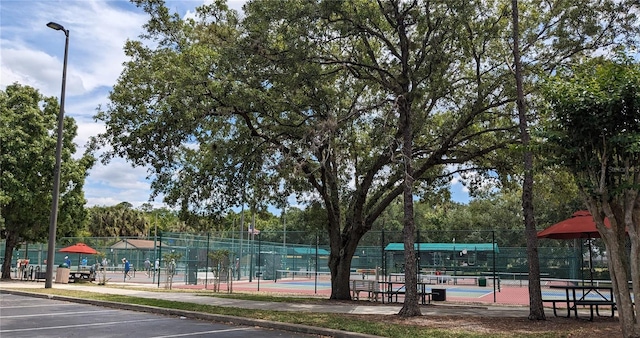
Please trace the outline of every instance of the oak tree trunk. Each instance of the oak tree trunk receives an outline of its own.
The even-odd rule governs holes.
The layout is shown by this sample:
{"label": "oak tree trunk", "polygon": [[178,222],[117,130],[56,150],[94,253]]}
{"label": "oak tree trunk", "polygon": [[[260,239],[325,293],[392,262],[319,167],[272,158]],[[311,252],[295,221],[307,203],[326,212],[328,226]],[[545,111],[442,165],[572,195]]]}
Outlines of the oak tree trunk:
{"label": "oak tree trunk", "polygon": [[538,252],[537,234],[534,215],[533,198],[533,153],[529,150],[530,136],[528,130],[528,122],[524,100],[523,82],[519,46],[519,25],[518,4],[518,0],[512,0],[513,42],[513,53],[514,57],[517,98],[516,102],[518,111],[521,140],[524,149],[523,160],[524,176],[522,198],[522,204],[524,219],[525,231],[527,246],[527,254],[529,270],[529,290],[530,308],[529,319],[534,320],[546,320],[542,299],[540,281],[540,270]]}
{"label": "oak tree trunk", "polygon": [[17,244],[17,240],[15,236],[9,233],[8,233],[5,244],[4,260],[2,266],[2,274],[0,279],[11,279],[11,267],[12,255],[15,248]]}
{"label": "oak tree trunk", "polygon": [[[640,305],[637,300],[640,299],[640,261],[638,248],[640,243],[640,239],[632,223],[640,220],[632,215],[633,211],[615,207],[608,203],[603,203],[606,216],[611,224],[610,228],[605,227],[603,215],[596,206],[598,203],[591,199],[587,203],[592,214],[607,250],[607,262],[612,283],[615,300],[623,336],[627,338],[640,338]],[[627,253],[627,235],[631,243],[631,250]],[[632,282],[630,291],[629,281]],[[635,297],[632,299],[632,292]],[[636,300],[634,305],[633,299]]]}
{"label": "oak tree trunk", "polygon": [[329,269],[331,273],[331,292],[330,299],[339,300],[351,300],[350,286],[349,281],[351,273],[351,263],[359,242],[365,232],[364,227],[360,222],[349,219],[345,222],[345,228],[341,230],[339,223],[339,213],[335,213],[333,218],[337,224],[333,224],[329,226],[330,249],[331,250],[328,263]]}
{"label": "oak tree trunk", "polygon": [[410,103],[405,96],[400,96],[397,101],[400,114],[403,142],[402,154],[405,173],[403,185],[404,219],[403,233],[405,268],[405,297],[403,306],[399,313],[400,316],[404,317],[421,316],[421,311],[418,304],[416,259],[414,247],[415,239],[415,229],[414,214],[413,193],[414,175],[412,162],[413,142],[413,133],[411,119]]}

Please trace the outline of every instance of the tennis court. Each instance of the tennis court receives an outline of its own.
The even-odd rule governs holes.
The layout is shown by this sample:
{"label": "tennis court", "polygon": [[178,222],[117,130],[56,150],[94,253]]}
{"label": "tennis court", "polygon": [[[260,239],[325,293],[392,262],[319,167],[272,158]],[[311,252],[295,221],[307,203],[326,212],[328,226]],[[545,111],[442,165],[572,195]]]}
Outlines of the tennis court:
{"label": "tennis court", "polygon": [[[528,289],[524,287],[506,285],[502,286],[500,291],[496,290],[495,294],[492,286],[481,287],[477,286],[441,284],[436,284],[426,289],[429,293],[434,289],[446,289],[446,301],[457,302],[498,303],[528,305]],[[272,280],[254,280],[250,282],[245,280],[237,281],[233,281],[233,290],[241,292],[271,293],[278,294],[292,294],[325,297],[329,297],[331,293],[331,282],[325,278],[319,278],[316,281],[314,278],[304,279],[297,277],[293,280],[289,279],[280,279],[275,282]],[[213,290],[213,285],[194,285],[174,284],[175,288],[204,289]],[[222,284],[221,289],[226,291],[226,284]]]}

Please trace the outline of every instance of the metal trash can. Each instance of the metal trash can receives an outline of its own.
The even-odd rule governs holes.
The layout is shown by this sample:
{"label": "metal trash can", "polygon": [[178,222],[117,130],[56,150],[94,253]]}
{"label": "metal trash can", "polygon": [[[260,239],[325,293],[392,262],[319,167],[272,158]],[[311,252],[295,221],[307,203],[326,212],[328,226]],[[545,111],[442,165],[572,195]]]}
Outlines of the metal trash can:
{"label": "metal trash can", "polygon": [[432,300],[435,301],[446,301],[446,289],[437,289],[433,288],[431,292],[432,292]]}
{"label": "metal trash can", "polygon": [[478,279],[478,286],[482,287],[486,287],[487,285],[487,281],[485,277],[482,277]]}
{"label": "metal trash can", "polygon": [[34,278],[36,281],[41,280],[45,280],[46,278],[46,272],[42,272],[36,271],[35,274],[35,278]]}

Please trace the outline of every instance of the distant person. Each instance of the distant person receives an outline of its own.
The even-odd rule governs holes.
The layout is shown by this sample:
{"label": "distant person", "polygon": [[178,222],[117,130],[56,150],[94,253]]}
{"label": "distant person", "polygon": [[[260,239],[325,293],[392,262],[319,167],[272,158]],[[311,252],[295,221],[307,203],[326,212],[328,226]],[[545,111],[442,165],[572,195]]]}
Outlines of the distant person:
{"label": "distant person", "polygon": [[149,258],[146,258],[144,262],[145,274],[145,275],[149,277],[150,276],[151,268],[151,264]]}
{"label": "distant person", "polygon": [[82,267],[87,267],[88,262],[86,257],[84,258],[83,258],[81,262],[82,262],[81,265],[82,263]]}
{"label": "distant person", "polygon": [[176,269],[177,265],[175,261],[175,259],[171,259],[171,262],[169,263],[168,270],[169,270],[168,273],[173,276],[174,275],[176,274]]}
{"label": "distant person", "polygon": [[99,263],[94,263],[96,264],[93,264],[89,267],[90,277],[91,280],[94,280],[95,278],[96,273],[99,267]]}
{"label": "distant person", "polygon": [[64,263],[66,264],[68,268],[71,268],[71,261],[68,256],[64,256],[66,257],[63,259],[65,259]]}
{"label": "distant person", "polygon": [[102,271],[100,272],[106,273],[106,269],[107,267],[108,261],[105,256],[99,263],[97,267],[97,271]]}
{"label": "distant person", "polygon": [[129,273],[130,271],[130,262],[125,258],[123,258],[124,268],[124,276],[126,281],[127,278],[131,279],[131,277]]}
{"label": "distant person", "polygon": [[159,258],[156,258],[154,265],[154,268],[156,272],[159,270],[160,263],[159,262]]}

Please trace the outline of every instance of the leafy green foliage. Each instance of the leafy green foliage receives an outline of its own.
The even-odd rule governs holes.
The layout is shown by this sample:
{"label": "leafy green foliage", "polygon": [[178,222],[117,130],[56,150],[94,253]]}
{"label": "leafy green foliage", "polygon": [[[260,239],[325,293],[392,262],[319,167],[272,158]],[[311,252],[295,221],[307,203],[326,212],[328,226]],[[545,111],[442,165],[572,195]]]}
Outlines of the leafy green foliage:
{"label": "leafy green foliage", "polygon": [[[135,1],[151,16],[141,41],[129,41],[124,48],[130,60],[110,96],[111,104],[95,116],[109,126],[95,143],[112,145],[104,160],[120,155],[136,165],[150,165],[153,191],[164,194],[165,202],[195,214],[221,213],[233,206],[248,204],[255,211],[270,203],[283,207],[292,192],[309,204],[318,203],[326,211],[325,226],[332,247],[331,270],[343,283],[336,283],[341,298],[349,297],[347,283],[350,259],[360,239],[407,186],[426,196],[436,193],[453,172],[498,170],[506,177],[514,161],[497,151],[518,142],[512,113],[513,89],[509,47],[504,38],[509,21],[504,1],[404,1],[383,2],[355,1],[258,1],[246,3],[243,19],[220,2],[200,7],[194,19],[184,20],[168,11],[163,1]],[[559,61],[608,43],[627,16],[618,14],[607,21],[604,14],[621,9],[583,0],[577,3],[532,1],[530,21],[524,25],[529,40],[524,58],[531,61],[531,68],[553,69]],[[577,18],[582,5],[595,13],[605,12],[585,28]],[[555,54],[548,41],[559,41]],[[603,40],[589,41],[595,35]]]}
{"label": "leafy green foliage", "polygon": [[596,59],[563,70],[549,80],[546,90],[554,114],[549,127],[549,142],[558,161],[572,170],[578,180],[578,184],[590,194],[599,194],[599,187],[603,183],[611,188],[610,193],[614,196],[624,193],[628,189],[636,190],[640,188],[633,178],[640,165],[640,124],[637,119],[640,114],[640,67],[621,55],[616,61]]}
{"label": "leafy green foliage", "polygon": [[[549,144],[556,152],[556,161],[573,172],[582,195],[606,246],[610,273],[615,292],[623,336],[632,337],[640,335],[637,312],[638,304],[633,302],[631,292],[636,299],[640,296],[640,245],[640,160],[640,119],[640,64],[620,53],[614,61],[601,58],[593,59],[566,69],[550,79],[547,90],[553,117],[549,127]],[[634,285],[632,293],[629,289],[629,280]],[[611,227],[605,227],[605,216]]]}
{"label": "leafy green foliage", "polygon": [[208,254],[208,257],[211,261],[212,266],[219,268],[225,269],[229,267],[231,254],[230,250],[223,249],[225,250],[216,250]]}
{"label": "leafy green foliage", "polygon": [[141,211],[136,210],[132,208],[130,203],[123,202],[115,206],[104,207],[96,206],[89,209],[90,221],[88,227],[88,231],[91,237],[135,237],[148,236],[151,230],[150,224]]}
{"label": "leafy green foliage", "polygon": [[[42,242],[48,237],[55,159],[57,120],[59,109],[57,101],[51,97],[44,97],[34,88],[13,83],[0,93],[0,209],[1,213],[0,218],[4,218],[4,235],[6,236],[5,263],[2,268],[2,278],[9,278],[11,257],[14,248],[24,242]],[[73,141],[77,128],[73,119],[65,116],[64,127],[59,210],[57,224],[57,236],[74,236],[78,230],[84,227],[86,220],[85,202],[83,188],[85,178],[94,161],[93,156],[85,155],[77,159],[71,158],[76,149]]]}

